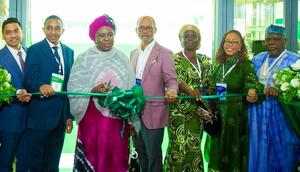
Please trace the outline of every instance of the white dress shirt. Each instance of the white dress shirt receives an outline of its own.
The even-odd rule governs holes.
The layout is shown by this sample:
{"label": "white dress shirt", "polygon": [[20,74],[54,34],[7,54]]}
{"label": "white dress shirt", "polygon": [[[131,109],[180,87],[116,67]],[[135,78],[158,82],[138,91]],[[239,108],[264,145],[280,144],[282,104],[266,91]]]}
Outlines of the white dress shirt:
{"label": "white dress shirt", "polygon": [[155,40],[153,40],[150,44],[146,46],[144,50],[143,51],[140,45],[138,51],[139,56],[138,54],[138,60],[136,68],[136,78],[141,79],[142,79],[143,74],[145,66],[150,55],[155,43]]}
{"label": "white dress shirt", "polygon": [[25,50],[21,47],[20,49],[21,50],[17,50],[13,48],[8,45],[7,46],[8,48],[11,53],[16,61],[20,69],[22,70],[20,61],[19,57],[18,52],[21,51],[22,54],[22,58],[25,63],[26,58],[26,54]]}

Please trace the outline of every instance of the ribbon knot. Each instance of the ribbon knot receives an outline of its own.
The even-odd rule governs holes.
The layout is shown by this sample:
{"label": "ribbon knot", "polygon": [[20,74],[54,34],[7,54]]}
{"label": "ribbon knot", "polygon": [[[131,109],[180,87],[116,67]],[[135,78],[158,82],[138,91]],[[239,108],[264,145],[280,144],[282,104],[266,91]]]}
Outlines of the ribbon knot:
{"label": "ribbon knot", "polygon": [[122,139],[124,135],[125,121],[128,119],[135,119],[140,113],[143,110],[145,102],[146,102],[145,97],[143,93],[143,87],[141,86],[135,86],[130,90],[126,90],[123,92],[120,88],[116,87],[113,88],[111,93],[104,99],[99,98],[98,102],[101,106],[106,107],[108,107],[111,113],[116,117],[123,120],[123,124],[121,133],[121,137]]}

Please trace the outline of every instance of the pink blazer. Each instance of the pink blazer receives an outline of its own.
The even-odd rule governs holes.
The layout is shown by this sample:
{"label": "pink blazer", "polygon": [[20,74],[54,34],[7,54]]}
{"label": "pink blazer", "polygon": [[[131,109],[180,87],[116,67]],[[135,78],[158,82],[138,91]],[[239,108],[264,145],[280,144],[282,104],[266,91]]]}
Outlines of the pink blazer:
{"label": "pink blazer", "polygon": [[[164,96],[166,88],[170,88],[178,90],[178,84],[176,80],[176,75],[174,62],[172,52],[169,50],[163,47],[156,42],[146,63],[142,78],[141,84],[144,88],[144,94],[147,96]],[[147,99],[144,109],[141,113],[141,118],[145,125],[149,129],[153,129],[162,128],[168,125],[170,120],[168,108],[165,99]],[[130,56],[132,65],[135,72],[138,59],[138,49],[136,49],[131,52]]]}

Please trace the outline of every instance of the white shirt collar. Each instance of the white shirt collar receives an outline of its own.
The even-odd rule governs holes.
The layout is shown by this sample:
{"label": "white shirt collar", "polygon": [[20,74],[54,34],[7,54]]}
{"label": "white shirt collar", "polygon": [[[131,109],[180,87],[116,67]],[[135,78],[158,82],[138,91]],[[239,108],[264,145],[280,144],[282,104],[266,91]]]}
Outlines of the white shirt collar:
{"label": "white shirt collar", "polygon": [[24,49],[23,50],[22,45],[20,49],[20,50],[17,50],[6,44],[7,47],[14,57],[18,57],[18,55],[17,55],[19,51],[23,52],[22,53],[23,59],[25,57],[26,53]]}
{"label": "white shirt collar", "polygon": [[138,49],[140,54],[140,52],[147,52],[151,51],[154,46],[156,42],[154,39],[151,43],[146,46],[144,50],[143,51],[141,47],[143,46],[141,44]]}
{"label": "white shirt collar", "polygon": [[52,50],[53,51],[55,51],[51,48],[54,46],[57,46],[59,50],[60,48],[61,50],[61,43],[60,42],[56,45],[55,45],[52,43],[47,39],[46,39],[48,43]]}

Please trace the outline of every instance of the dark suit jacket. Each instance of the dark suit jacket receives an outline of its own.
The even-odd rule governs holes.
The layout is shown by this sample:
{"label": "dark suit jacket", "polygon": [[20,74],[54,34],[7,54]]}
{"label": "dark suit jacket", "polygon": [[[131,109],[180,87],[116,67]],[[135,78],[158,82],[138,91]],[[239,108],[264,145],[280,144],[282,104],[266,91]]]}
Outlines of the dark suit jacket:
{"label": "dark suit jacket", "polygon": [[[26,112],[26,105],[23,104],[16,99],[14,99],[12,103],[8,105],[4,105],[0,111],[0,131],[3,131],[11,133],[18,133],[22,132],[25,128],[27,115]],[[8,72],[11,76],[12,84],[16,89],[20,89],[23,88],[23,78],[24,76],[17,63],[15,59],[7,47],[6,45],[4,48],[0,50],[0,65],[2,65]],[[26,51],[25,47],[23,49]]]}
{"label": "dark suit jacket", "polygon": [[[25,72],[24,85],[28,92],[38,92],[40,87],[44,84],[50,84],[52,73],[57,73],[59,66],[55,59],[53,52],[49,44],[46,39],[45,39],[28,48],[26,60],[25,65]],[[29,105],[28,114],[28,128],[46,130],[51,130],[55,128],[58,124],[61,119],[70,119],[71,116],[69,108],[69,103],[68,99],[66,95],[56,95],[46,98],[42,98],[39,96],[33,96],[31,101]],[[70,72],[74,59],[74,52],[72,49],[61,43],[63,53],[64,65],[64,80],[63,91],[66,91]]]}

